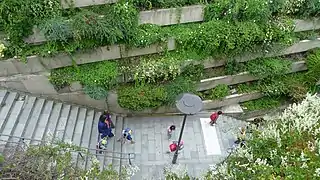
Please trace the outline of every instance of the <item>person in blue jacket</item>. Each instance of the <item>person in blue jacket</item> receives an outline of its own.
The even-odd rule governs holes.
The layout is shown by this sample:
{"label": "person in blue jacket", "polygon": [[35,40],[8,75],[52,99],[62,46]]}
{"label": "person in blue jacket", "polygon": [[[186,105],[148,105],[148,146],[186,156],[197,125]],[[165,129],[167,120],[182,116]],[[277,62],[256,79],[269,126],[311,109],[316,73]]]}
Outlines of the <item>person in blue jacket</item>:
{"label": "person in blue jacket", "polygon": [[112,137],[115,135],[112,132],[111,124],[109,120],[107,119],[100,118],[99,120],[98,127],[99,134],[101,135],[101,139],[103,139],[105,137]]}

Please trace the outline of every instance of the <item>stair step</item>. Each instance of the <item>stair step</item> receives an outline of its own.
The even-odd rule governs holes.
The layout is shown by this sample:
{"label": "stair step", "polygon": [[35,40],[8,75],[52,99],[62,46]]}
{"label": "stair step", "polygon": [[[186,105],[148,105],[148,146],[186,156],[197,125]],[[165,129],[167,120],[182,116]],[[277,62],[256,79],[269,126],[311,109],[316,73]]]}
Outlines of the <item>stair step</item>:
{"label": "stair step", "polygon": [[[18,122],[13,132],[13,136],[20,137],[22,136],[24,130],[26,125],[27,125],[28,119],[31,117],[32,111],[36,101],[36,97],[28,96],[26,96],[25,100],[25,104],[23,108],[22,112],[18,119]],[[10,141],[18,142],[20,140],[17,138],[11,138]]]}
{"label": "stair step", "polygon": [[1,107],[5,100],[6,99],[7,91],[5,90],[0,89],[0,107]]}
{"label": "stair step", "polygon": [[[96,147],[98,135],[98,126],[99,118],[101,114],[101,112],[95,112],[94,120],[92,130],[90,141],[90,145],[89,147],[94,150],[91,150],[91,154],[96,154]],[[87,168],[89,168],[91,166],[91,162],[89,161],[88,160]],[[98,156],[98,159],[101,163],[101,159],[103,162],[103,158],[100,157],[102,156]]]}
{"label": "stair step", "polygon": [[77,120],[77,122],[75,126],[75,130],[74,130],[72,142],[76,145],[79,146],[81,145],[81,140],[83,136],[84,135],[89,135],[83,133],[85,128],[87,128],[88,127],[84,127],[86,118],[87,110],[86,108],[80,108],[79,110],[79,114]]}
{"label": "stair step", "polygon": [[[72,141],[74,145],[79,146],[81,146],[81,143],[82,137],[87,135],[88,134],[84,134],[85,123],[87,113],[87,109],[85,108],[81,108],[80,107],[79,112],[76,125],[75,124],[75,129],[73,135]],[[79,153],[72,158],[76,160],[76,166],[83,166],[81,165],[83,162],[83,158],[82,160],[80,155],[79,157]]]}
{"label": "stair step", "polygon": [[[81,140],[81,147],[88,148],[90,148],[90,144],[91,134],[93,126],[94,116],[94,110],[88,110],[86,116],[85,124],[84,125],[83,136]],[[85,157],[84,161],[80,163],[80,165],[82,168],[86,168],[86,166],[88,159],[89,158]],[[78,166],[79,164],[79,157],[78,159]]]}
{"label": "stair step", "polygon": [[[7,135],[11,135],[14,129],[14,127],[18,121],[19,115],[21,114],[21,110],[24,104],[24,100],[20,101],[16,101],[14,105],[7,121],[4,125],[4,130],[3,128],[2,134]],[[7,143],[5,142],[9,140],[9,136],[1,136],[0,139],[0,145],[3,145]]]}
{"label": "stair step", "polygon": [[10,92],[5,100],[5,104],[1,107],[0,114],[0,132],[2,132],[4,127],[3,126],[7,119],[11,109],[13,106],[16,98],[18,94],[14,92],[11,93]]}
{"label": "stair step", "polygon": [[55,103],[53,106],[49,120],[46,126],[46,129],[43,135],[41,136],[43,137],[42,140],[46,140],[49,141],[53,140],[55,131],[57,126],[58,122],[62,109],[62,103]]}
{"label": "stair step", "polygon": [[52,101],[46,101],[46,102],[43,109],[42,113],[41,113],[39,121],[36,128],[34,132],[33,139],[37,140],[39,141],[32,141],[31,144],[38,144],[43,138],[44,133],[51,114],[54,102]]}
{"label": "stair step", "polygon": [[57,140],[63,140],[63,137],[65,132],[68,119],[70,113],[71,105],[65,104],[63,104],[62,109],[62,111],[60,117],[58,121],[58,123],[55,133],[54,138]]}
{"label": "stair step", "polygon": [[[104,168],[106,168],[110,165],[112,165],[113,157],[113,153],[115,146],[115,144],[118,142],[116,141],[117,137],[115,136],[109,140],[108,149],[107,147],[107,152],[104,153],[105,157],[104,158]],[[111,118],[114,124],[116,125],[117,123],[117,118],[114,114]],[[116,134],[116,129],[113,129],[113,133]]]}
{"label": "stair step", "polygon": [[42,111],[43,107],[44,103],[45,105],[45,100],[43,99],[37,99],[34,106],[33,111],[30,118],[29,119],[25,128],[22,136],[29,139],[24,140],[26,141],[25,142],[28,146],[30,142],[29,138],[32,138],[34,132],[36,128],[36,124],[37,125],[40,118],[40,115]]}
{"label": "stair step", "polygon": [[71,142],[72,140],[72,139],[74,132],[77,121],[79,109],[80,108],[76,106],[72,106],[74,107],[71,107],[71,109],[68,121],[67,120],[67,124],[64,135],[64,141],[67,142]]}
{"label": "stair step", "polygon": [[[120,155],[122,155],[116,152],[122,152],[122,144],[120,142],[116,142],[114,146],[113,155],[112,165],[113,169],[120,173],[121,163]],[[121,138],[122,131],[124,127],[124,121],[123,117],[118,116],[115,118],[117,118],[115,126],[116,126],[115,134],[115,138],[118,139],[120,136]]]}

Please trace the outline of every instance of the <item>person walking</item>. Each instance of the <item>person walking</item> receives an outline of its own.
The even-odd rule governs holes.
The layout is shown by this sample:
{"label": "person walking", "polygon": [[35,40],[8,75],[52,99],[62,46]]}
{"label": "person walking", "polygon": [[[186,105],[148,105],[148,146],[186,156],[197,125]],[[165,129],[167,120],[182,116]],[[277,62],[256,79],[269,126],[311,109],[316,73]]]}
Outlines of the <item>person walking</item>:
{"label": "person walking", "polygon": [[127,128],[123,130],[122,133],[121,137],[116,141],[120,141],[123,145],[127,140],[131,142],[131,144],[134,144],[135,143],[132,138],[132,133],[133,131],[129,128]]}
{"label": "person walking", "polygon": [[169,141],[172,137],[173,132],[175,131],[176,127],[175,125],[172,125],[168,127],[167,132],[168,139]]}
{"label": "person walking", "polygon": [[114,136],[114,134],[112,132],[111,126],[110,122],[106,119],[100,118],[99,120],[98,127],[98,131],[100,135],[100,138],[103,139],[105,137],[110,137],[110,138]]}
{"label": "person walking", "polygon": [[212,126],[216,124],[217,120],[222,113],[222,111],[217,111],[219,112],[214,112],[214,113],[210,115],[210,125]]}
{"label": "person walking", "polygon": [[[172,142],[169,146],[169,151],[167,151],[167,153],[171,153],[176,151],[178,147],[178,141],[172,141]],[[184,147],[184,143],[185,142],[181,141],[179,147],[179,151],[183,149]]]}
{"label": "person walking", "polygon": [[104,120],[102,121],[107,120],[108,120],[111,126],[111,128],[115,128],[115,126],[112,120],[111,119],[111,113],[110,115],[109,111],[105,110],[100,116],[99,119],[100,121]]}

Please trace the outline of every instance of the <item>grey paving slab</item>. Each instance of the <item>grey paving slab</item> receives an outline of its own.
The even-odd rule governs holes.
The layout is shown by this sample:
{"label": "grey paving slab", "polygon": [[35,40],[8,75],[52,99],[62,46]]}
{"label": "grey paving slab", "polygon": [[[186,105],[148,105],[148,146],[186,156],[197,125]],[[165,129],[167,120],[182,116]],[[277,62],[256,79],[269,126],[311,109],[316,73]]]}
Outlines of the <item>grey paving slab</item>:
{"label": "grey paving slab", "polygon": [[[51,114],[54,102],[52,101],[46,101],[37,126],[35,131],[34,132],[33,138],[37,140],[42,140],[43,138],[44,133]],[[33,144],[37,143],[37,141],[34,141],[30,143]]]}
{"label": "grey paving slab", "polygon": [[[11,112],[9,117],[7,121],[4,125],[4,128],[2,132],[0,133],[7,135],[11,135],[14,127],[17,122],[18,122],[18,118],[21,112],[21,110],[24,104],[24,101],[16,101]],[[6,143],[7,142],[4,142],[9,140],[9,136],[0,136],[1,142],[0,140],[0,145],[2,145]]]}
{"label": "grey paving slab", "polygon": [[[16,126],[13,131],[12,135],[18,137],[22,136],[22,134],[29,118],[31,115],[32,110],[36,100],[36,97],[28,96],[26,96],[25,101],[25,103],[23,107],[22,108],[22,112],[18,119],[18,124],[17,122]],[[10,141],[17,142],[20,140],[17,138],[10,138]]]}
{"label": "grey paving slab", "polygon": [[56,130],[57,125],[59,120],[62,108],[62,103],[54,103],[53,106],[50,117],[49,118],[46,128],[46,130],[43,135],[43,140],[48,139],[46,138],[50,138],[52,139]]}
{"label": "grey paving slab", "polygon": [[64,133],[66,129],[67,122],[69,117],[71,106],[72,105],[64,104],[63,104],[60,117],[59,118],[55,133],[55,137],[54,138],[58,140],[63,140]]}
{"label": "grey paving slab", "polygon": [[[136,133],[136,142],[134,145],[134,152],[137,154],[134,163],[139,166],[140,170],[132,179],[134,180],[147,179],[159,179],[163,173],[163,168],[167,166],[171,163],[173,157],[173,153],[167,153],[170,144],[172,141],[167,140],[166,130],[170,125],[175,124],[177,128],[174,136],[172,139],[178,139],[182,123],[183,117],[181,116],[167,116],[163,117],[135,117],[125,118],[126,126],[134,127],[133,131]],[[200,117],[207,117],[205,116],[188,116],[187,121],[182,139],[184,142],[184,149],[179,154],[178,159],[178,163],[185,165],[191,175],[199,176],[199,175],[207,170],[210,165],[221,162],[228,153],[224,153],[220,155],[206,155],[206,147],[204,143],[204,138],[200,121]],[[226,152],[226,139],[235,138],[233,134],[243,123],[230,117],[221,117],[216,128],[218,134],[219,144],[224,144],[222,149]],[[125,148],[127,152],[129,148]]]}
{"label": "grey paving slab", "polygon": [[14,103],[15,100],[18,94],[16,93],[9,93],[9,94],[6,99],[4,105],[0,107],[0,130],[2,131],[3,127],[4,128],[3,126],[6,120],[6,117],[7,119],[11,108],[13,107]]}
{"label": "grey paving slab", "polygon": [[[32,138],[34,132],[37,124],[39,120],[42,109],[45,102],[45,100],[43,99],[37,99],[35,103],[35,105],[32,113],[31,116],[28,121],[27,124],[26,129],[25,127],[23,137],[28,138]],[[31,142],[28,140],[24,141],[28,144]]]}
{"label": "grey paving slab", "polygon": [[78,106],[72,106],[70,111],[70,115],[69,115],[67,123],[66,128],[63,139],[64,139],[65,142],[71,142],[72,140],[72,139],[74,132],[77,121],[78,116],[79,108]]}

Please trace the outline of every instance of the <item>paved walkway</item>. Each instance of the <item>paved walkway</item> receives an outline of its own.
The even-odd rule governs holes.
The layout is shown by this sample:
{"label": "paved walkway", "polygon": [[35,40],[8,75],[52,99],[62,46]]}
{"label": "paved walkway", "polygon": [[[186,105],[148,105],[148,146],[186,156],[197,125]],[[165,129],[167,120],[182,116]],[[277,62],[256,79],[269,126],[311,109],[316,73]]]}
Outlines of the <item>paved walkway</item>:
{"label": "paved walkway", "polygon": [[[219,116],[218,123],[215,127],[207,127],[210,126],[202,121],[208,121],[209,114],[207,115],[202,114],[201,116],[189,116],[187,120],[182,140],[183,140],[185,144],[183,149],[178,158],[178,163],[185,167],[190,175],[199,176],[203,173],[206,172],[210,165],[216,164],[222,161],[227,155],[227,149],[230,148],[235,140],[236,134],[239,130],[239,127],[243,126],[245,123],[230,117],[224,116]],[[136,142],[135,144],[130,144],[128,143],[123,146],[123,152],[132,152],[136,153],[136,159],[132,162],[139,166],[141,170],[131,179],[138,180],[142,180],[161,179],[163,176],[163,170],[165,166],[170,166],[173,154],[167,154],[170,142],[167,138],[166,130],[168,126],[173,124],[177,126],[175,137],[178,139],[183,118],[182,116],[165,116],[163,117],[132,117],[124,119],[124,127],[129,127],[134,130],[133,137]]]}

